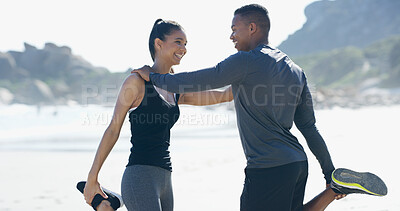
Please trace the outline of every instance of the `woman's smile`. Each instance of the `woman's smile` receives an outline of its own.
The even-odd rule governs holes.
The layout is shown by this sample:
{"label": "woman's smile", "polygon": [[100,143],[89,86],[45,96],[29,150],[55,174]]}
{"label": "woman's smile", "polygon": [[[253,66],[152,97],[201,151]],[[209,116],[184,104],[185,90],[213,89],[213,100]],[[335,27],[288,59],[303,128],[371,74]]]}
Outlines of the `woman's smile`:
{"label": "woman's smile", "polygon": [[184,54],[183,52],[179,54],[177,53],[173,54],[180,60],[181,60],[185,54],[185,52]]}

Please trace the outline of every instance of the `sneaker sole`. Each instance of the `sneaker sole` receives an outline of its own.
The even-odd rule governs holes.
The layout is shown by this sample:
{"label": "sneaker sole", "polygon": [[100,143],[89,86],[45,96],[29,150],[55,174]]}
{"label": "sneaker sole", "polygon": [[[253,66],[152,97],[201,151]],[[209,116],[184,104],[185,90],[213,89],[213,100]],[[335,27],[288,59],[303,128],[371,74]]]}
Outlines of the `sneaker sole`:
{"label": "sneaker sole", "polygon": [[368,194],[379,196],[383,196],[387,195],[387,188],[384,182],[379,177],[374,174],[367,172],[357,172],[347,169],[341,168],[337,168],[332,174],[332,178],[334,182],[338,184],[347,188],[353,189],[357,189],[363,191]]}
{"label": "sneaker sole", "polygon": [[[124,204],[122,200],[122,197],[118,194],[102,187],[103,190],[105,194],[112,198],[113,197],[114,197],[119,200],[118,201],[118,202],[114,200],[106,199],[104,200],[108,200],[111,204],[111,205],[115,210],[123,206],[124,206]],[[76,187],[82,194],[84,193],[84,189],[86,182],[84,181],[80,181],[82,182],[78,182]],[[104,199],[100,194],[96,194],[95,198],[98,195],[102,200]],[[95,206],[96,208],[99,204],[95,204]],[[93,199],[92,204],[94,200],[95,199]],[[100,201],[98,202],[100,203]]]}

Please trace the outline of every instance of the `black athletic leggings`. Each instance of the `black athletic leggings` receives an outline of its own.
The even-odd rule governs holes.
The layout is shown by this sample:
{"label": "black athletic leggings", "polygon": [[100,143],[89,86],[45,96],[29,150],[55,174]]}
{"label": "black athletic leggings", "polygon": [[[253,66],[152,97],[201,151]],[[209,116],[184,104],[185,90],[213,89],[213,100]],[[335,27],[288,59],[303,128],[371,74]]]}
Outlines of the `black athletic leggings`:
{"label": "black athletic leggings", "polygon": [[243,191],[241,197],[241,211],[301,211],[303,206],[304,193],[308,175],[308,165],[307,161],[302,161],[300,162],[296,162],[276,167],[268,168],[245,168],[245,174],[246,176]]}

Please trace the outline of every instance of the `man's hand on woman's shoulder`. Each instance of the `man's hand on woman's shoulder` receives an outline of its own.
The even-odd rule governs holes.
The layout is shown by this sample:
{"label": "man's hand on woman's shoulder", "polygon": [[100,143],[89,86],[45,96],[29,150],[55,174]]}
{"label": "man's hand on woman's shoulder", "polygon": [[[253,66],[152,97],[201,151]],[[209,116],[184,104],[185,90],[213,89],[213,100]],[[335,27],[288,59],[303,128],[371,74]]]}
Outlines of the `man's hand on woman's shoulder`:
{"label": "man's hand on woman's shoulder", "polygon": [[150,66],[146,65],[142,67],[137,69],[132,70],[131,73],[137,73],[146,81],[150,81],[150,80],[149,76],[152,71],[152,68]]}

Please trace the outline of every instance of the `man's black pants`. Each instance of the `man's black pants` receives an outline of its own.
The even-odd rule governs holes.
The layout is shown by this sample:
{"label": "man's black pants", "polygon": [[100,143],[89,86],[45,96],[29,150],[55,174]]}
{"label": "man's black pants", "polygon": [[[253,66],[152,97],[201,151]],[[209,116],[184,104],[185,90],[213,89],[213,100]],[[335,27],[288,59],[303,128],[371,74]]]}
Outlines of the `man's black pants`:
{"label": "man's black pants", "polygon": [[245,177],[246,175],[243,191],[241,197],[241,204],[240,211],[301,211],[303,206],[304,195],[308,174],[308,165],[307,160],[270,168],[245,168]]}

